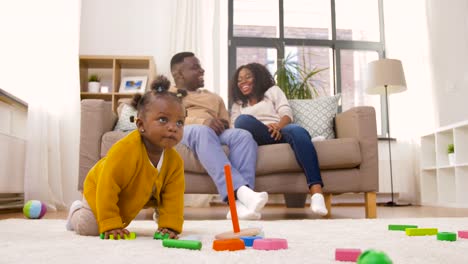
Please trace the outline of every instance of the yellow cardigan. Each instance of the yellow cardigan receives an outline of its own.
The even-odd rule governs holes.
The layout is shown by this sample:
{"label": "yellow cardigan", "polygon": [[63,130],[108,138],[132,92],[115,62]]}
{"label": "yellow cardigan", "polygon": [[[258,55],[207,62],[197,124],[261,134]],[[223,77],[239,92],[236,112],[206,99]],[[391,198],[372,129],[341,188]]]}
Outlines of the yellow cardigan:
{"label": "yellow cardigan", "polygon": [[183,200],[185,188],[184,170],[183,161],[177,152],[173,149],[165,149],[162,166],[159,175],[157,169],[151,163],[138,130],[135,130],[114,144],[109,151],[106,157],[102,158],[90,171],[85,179],[83,195],[89,204],[96,218],[100,233],[113,229],[127,227],[149,200],[155,187],[154,197],[158,207],[159,214],[158,227],[170,228],[180,233],[182,232],[183,218]]}

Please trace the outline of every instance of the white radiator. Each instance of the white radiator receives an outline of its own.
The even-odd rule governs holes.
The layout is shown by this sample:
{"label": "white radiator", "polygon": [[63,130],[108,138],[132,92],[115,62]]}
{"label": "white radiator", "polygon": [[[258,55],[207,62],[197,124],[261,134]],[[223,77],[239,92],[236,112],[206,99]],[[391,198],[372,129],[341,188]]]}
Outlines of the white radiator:
{"label": "white radiator", "polygon": [[24,176],[25,154],[25,140],[6,135],[0,132],[0,209],[11,208],[17,208],[19,201],[23,204],[22,194],[24,190]]}
{"label": "white radiator", "polygon": [[22,208],[24,200],[24,179],[25,157],[25,149],[26,147],[25,136],[27,117],[27,107],[20,103],[13,97],[0,89],[0,209]]}

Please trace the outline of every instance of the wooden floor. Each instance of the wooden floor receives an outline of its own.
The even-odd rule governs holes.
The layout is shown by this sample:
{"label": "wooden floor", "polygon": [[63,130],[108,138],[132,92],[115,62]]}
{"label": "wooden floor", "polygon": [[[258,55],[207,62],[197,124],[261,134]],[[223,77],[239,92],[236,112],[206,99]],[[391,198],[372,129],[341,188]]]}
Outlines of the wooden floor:
{"label": "wooden floor", "polygon": [[[468,209],[447,208],[419,206],[395,207],[377,206],[377,218],[409,218],[432,217],[468,217]],[[318,217],[312,214],[309,208],[287,208],[283,205],[267,205],[262,212],[262,220],[306,219],[317,219]],[[226,219],[226,214],[228,210],[228,206],[216,204],[210,207],[198,208],[185,207],[185,220],[219,220]],[[346,218],[359,219],[365,218],[364,206],[334,205],[332,208],[332,219],[342,219]],[[17,211],[0,211],[0,219],[17,218],[24,218],[22,212]],[[44,219],[66,219],[68,212],[63,211],[57,212],[49,212],[45,215]],[[152,210],[148,209],[142,211],[136,218],[142,220],[148,220],[152,219]]]}

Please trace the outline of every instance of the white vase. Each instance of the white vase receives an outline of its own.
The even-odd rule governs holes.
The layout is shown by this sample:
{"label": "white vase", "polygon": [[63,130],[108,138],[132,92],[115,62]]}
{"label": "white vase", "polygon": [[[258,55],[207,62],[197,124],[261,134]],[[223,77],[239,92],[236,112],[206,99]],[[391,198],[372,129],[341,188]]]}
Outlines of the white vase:
{"label": "white vase", "polygon": [[456,165],[455,164],[455,153],[449,153],[448,156],[449,165],[452,166]]}
{"label": "white vase", "polygon": [[100,89],[100,82],[88,82],[88,92],[93,93],[99,93]]}

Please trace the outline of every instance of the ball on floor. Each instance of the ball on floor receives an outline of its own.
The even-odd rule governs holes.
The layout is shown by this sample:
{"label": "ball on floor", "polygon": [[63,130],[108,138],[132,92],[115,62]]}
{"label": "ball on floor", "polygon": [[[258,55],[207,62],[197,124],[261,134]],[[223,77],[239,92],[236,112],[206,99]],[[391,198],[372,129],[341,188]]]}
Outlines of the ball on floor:
{"label": "ball on floor", "polygon": [[47,209],[46,204],[40,201],[36,200],[30,200],[24,205],[23,209],[23,213],[27,218],[32,219],[39,219],[43,217],[47,211]]}

